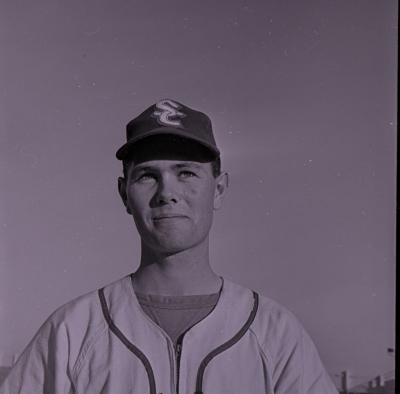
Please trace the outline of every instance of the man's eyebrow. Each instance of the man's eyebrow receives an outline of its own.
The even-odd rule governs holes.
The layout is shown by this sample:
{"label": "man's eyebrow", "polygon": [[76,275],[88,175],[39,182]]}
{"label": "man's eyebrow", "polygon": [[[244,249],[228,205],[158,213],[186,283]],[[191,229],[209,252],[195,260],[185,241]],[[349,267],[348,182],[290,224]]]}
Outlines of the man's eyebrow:
{"label": "man's eyebrow", "polygon": [[183,168],[189,168],[187,167],[198,169],[202,169],[202,166],[196,163],[192,162],[185,162],[183,163],[178,163],[173,166],[173,167],[178,169]]}
{"label": "man's eyebrow", "polygon": [[142,165],[138,164],[140,165],[133,166],[131,172],[132,173],[144,172],[149,171],[154,171],[156,170],[155,167]]}
{"label": "man's eyebrow", "polygon": [[[200,164],[193,162],[180,162],[182,163],[177,163],[171,166],[172,169],[177,170],[185,168],[189,168],[199,170],[203,170],[202,166]],[[159,170],[157,166],[147,165],[143,165],[139,164],[132,167],[131,173],[145,172],[149,171],[150,172],[158,171]]]}
{"label": "man's eyebrow", "polygon": [[133,166],[133,170],[142,170],[146,171],[148,170],[152,170],[155,168],[151,166],[146,166],[142,165],[138,164],[140,165]]}

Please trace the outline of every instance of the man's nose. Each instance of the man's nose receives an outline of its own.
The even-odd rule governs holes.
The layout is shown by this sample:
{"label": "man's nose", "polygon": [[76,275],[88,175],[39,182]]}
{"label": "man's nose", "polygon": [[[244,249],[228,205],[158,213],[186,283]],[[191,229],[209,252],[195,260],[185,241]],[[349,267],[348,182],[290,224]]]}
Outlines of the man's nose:
{"label": "man's nose", "polygon": [[177,203],[179,200],[179,192],[177,182],[170,176],[165,176],[160,179],[158,186],[157,192],[155,198],[157,205],[164,205]]}

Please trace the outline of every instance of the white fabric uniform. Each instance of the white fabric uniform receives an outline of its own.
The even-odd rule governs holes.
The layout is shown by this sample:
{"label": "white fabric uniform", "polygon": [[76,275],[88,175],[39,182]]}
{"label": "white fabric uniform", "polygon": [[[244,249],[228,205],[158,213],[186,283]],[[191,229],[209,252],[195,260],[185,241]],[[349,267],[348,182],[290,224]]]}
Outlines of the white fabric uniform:
{"label": "white fabric uniform", "polygon": [[92,292],[68,303],[53,313],[43,325],[20,357],[1,387],[0,394],[55,394],[68,393],[91,394],[107,393],[114,394],[177,394],[338,394],[336,389],[325,371],[312,341],[293,315],[277,303],[263,296],[259,297],[248,289],[224,279],[218,302],[213,311],[184,334],[179,355],[175,352],[172,341],[165,332],[150,319],[140,307],[132,286],[131,277],[127,276],[105,287],[102,292]]}

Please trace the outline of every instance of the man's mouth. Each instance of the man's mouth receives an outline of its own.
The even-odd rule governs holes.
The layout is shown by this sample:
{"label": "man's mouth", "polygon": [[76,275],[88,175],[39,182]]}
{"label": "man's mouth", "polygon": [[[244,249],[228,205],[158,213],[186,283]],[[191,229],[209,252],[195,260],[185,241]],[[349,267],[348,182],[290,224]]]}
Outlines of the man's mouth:
{"label": "man's mouth", "polygon": [[168,214],[164,215],[161,215],[153,217],[153,221],[167,220],[170,219],[179,219],[188,218],[184,215],[172,214]]}

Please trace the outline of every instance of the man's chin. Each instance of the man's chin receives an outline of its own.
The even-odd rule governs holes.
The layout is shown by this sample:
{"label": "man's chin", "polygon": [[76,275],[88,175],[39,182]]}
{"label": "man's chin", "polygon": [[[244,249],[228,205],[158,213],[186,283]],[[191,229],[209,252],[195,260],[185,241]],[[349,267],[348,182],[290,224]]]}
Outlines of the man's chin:
{"label": "man's chin", "polygon": [[156,244],[156,250],[160,253],[164,255],[171,255],[183,252],[190,249],[194,247],[193,242],[189,242],[184,239],[184,236],[178,236],[168,235],[170,236],[165,236],[157,240]]}

